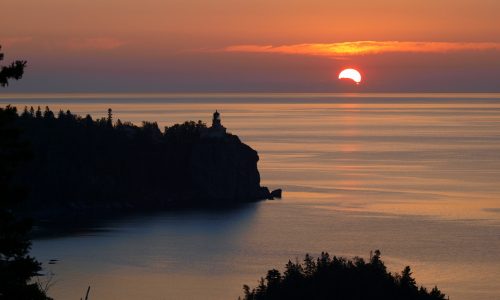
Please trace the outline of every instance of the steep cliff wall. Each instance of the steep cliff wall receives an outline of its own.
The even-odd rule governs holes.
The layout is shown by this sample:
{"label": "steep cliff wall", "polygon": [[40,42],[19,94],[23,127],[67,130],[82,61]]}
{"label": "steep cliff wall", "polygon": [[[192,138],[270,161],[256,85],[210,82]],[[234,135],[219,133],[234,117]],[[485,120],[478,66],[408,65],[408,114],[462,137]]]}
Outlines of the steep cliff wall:
{"label": "steep cliff wall", "polygon": [[259,157],[256,151],[247,145],[241,142],[238,137],[231,135],[227,135],[222,138],[205,138],[196,143],[193,148],[189,167],[193,185],[197,197],[208,201],[225,202],[245,202],[269,198],[269,190],[260,186],[260,175],[257,166]]}

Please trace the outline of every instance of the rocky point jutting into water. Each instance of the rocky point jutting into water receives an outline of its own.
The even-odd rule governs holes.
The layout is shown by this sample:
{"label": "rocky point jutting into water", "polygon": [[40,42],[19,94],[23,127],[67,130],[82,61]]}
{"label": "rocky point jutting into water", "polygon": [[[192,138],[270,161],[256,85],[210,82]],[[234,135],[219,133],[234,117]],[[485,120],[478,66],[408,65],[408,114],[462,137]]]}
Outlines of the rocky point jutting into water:
{"label": "rocky point jutting into water", "polygon": [[220,114],[217,110],[213,115],[212,126],[201,130],[200,140],[193,145],[189,167],[196,198],[205,199],[208,201],[217,201],[230,202],[235,200],[240,201],[249,201],[261,199],[272,199],[273,197],[267,187],[260,187],[260,175],[257,167],[257,163],[259,159],[258,153],[246,144],[242,143],[236,135],[228,134],[225,127],[221,123]]}
{"label": "rocky point jutting into water", "polygon": [[226,128],[221,123],[220,114],[216,111],[213,116],[212,126],[208,127],[201,121],[195,122],[191,121],[165,128],[163,133],[155,122],[145,122],[139,127],[127,122],[113,121],[112,111],[108,110],[108,117],[95,120],[89,115],[83,118],[68,112],[60,111],[56,117],[47,107],[44,111],[25,108],[16,120],[16,124],[23,132],[23,139],[31,144],[33,158],[22,167],[17,178],[19,185],[28,187],[30,193],[29,200],[25,204],[25,209],[31,213],[45,218],[57,218],[61,212],[79,214],[145,209],[159,209],[217,207],[280,197],[281,190],[269,192],[268,188],[260,186],[260,175],[256,165],[259,159],[257,152],[243,142],[235,135],[226,132]]}

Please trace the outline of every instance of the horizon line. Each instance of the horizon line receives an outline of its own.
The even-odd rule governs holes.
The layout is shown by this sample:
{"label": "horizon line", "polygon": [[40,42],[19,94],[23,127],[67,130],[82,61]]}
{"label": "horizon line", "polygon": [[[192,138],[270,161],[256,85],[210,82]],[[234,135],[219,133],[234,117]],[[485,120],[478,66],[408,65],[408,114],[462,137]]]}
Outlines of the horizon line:
{"label": "horizon line", "polygon": [[47,98],[60,99],[95,99],[99,98],[116,99],[134,99],[138,97],[143,97],[149,99],[172,98],[190,98],[194,97],[201,98],[212,98],[216,97],[223,98],[242,98],[250,96],[257,98],[280,98],[284,97],[299,98],[305,96],[313,96],[317,98],[328,97],[337,97],[360,98],[399,97],[404,98],[415,97],[419,95],[426,96],[432,95],[438,98],[456,97],[457,98],[469,98],[474,95],[477,98],[500,98],[500,92],[14,92],[10,93],[0,93],[0,99],[43,99]]}

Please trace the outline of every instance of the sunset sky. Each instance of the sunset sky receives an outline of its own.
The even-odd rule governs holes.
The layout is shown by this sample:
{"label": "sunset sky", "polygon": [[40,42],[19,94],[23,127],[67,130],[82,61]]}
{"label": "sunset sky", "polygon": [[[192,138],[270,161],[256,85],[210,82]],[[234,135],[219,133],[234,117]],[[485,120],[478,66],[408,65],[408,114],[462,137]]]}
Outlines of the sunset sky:
{"label": "sunset sky", "polygon": [[[246,92],[370,92],[439,92],[500,92],[500,1],[496,0],[382,0],[378,1],[360,0],[343,1],[321,0],[298,1],[290,0],[220,0],[216,1],[198,0],[101,0],[1,0],[0,41],[7,62],[16,59],[28,59],[28,68],[22,81],[13,83],[1,92],[200,92],[223,91]],[[347,67],[357,68],[363,75],[363,83],[358,85],[337,80],[338,72]]]}

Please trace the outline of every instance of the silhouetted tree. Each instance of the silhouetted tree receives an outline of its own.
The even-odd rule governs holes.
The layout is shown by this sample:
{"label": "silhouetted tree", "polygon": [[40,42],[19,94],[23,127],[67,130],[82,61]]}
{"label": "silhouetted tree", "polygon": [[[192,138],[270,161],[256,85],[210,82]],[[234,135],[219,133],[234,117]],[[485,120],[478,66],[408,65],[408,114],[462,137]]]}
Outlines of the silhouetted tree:
{"label": "silhouetted tree", "polygon": [[301,280],[304,276],[305,275],[303,270],[302,265],[297,262],[293,263],[289,260],[285,267],[285,270],[284,275],[286,280],[293,282],[297,282]]}
{"label": "silhouetted tree", "polygon": [[60,120],[64,119],[65,117],[65,116],[64,112],[61,108],[58,113],[58,117],[56,117]]}
{"label": "silhouetted tree", "polygon": [[414,296],[418,294],[418,288],[416,285],[416,280],[412,277],[411,276],[412,274],[410,266],[406,266],[402,272],[400,277],[399,279],[399,283],[403,297],[410,299],[416,297]]}
{"label": "silhouetted tree", "polygon": [[[431,300],[432,299],[445,299],[446,295],[440,291],[437,287],[436,285],[431,291],[429,294]],[[428,293],[427,292],[425,288],[423,287],[420,288],[424,290],[420,292],[420,293],[424,295]]]}
{"label": "silhouetted tree", "polygon": [[313,257],[308,254],[306,254],[304,260],[304,274],[307,276],[312,276],[314,273],[316,269],[316,265],[314,260]]}
{"label": "silhouetted tree", "polygon": [[92,118],[91,115],[87,114],[85,118],[84,119],[85,124],[88,128],[89,127],[93,126],[93,122],[94,123]]}
{"label": "silhouetted tree", "polygon": [[54,119],[54,113],[50,110],[48,106],[46,106],[45,109],[43,117],[46,119]]}
{"label": "silhouetted tree", "polygon": [[112,110],[111,108],[108,108],[108,110],[107,121],[106,119],[108,127],[112,127],[113,125],[113,120],[112,115],[113,117]]}
{"label": "silhouetted tree", "polygon": [[22,112],[21,117],[26,119],[26,118],[30,117],[30,114],[26,105],[23,110],[23,114]]}
{"label": "silhouetted tree", "polygon": [[269,270],[265,278],[268,285],[260,288],[264,290],[268,296],[271,296],[277,293],[281,283],[282,283],[282,278],[281,274],[278,270],[274,269],[270,270]]}
{"label": "silhouetted tree", "polygon": [[[28,234],[31,229],[31,223],[26,220],[17,218],[11,211],[26,197],[26,191],[15,186],[12,180],[20,163],[30,158],[30,153],[28,145],[19,141],[20,131],[15,124],[17,113],[16,108],[8,106],[4,109],[0,108],[0,299],[7,299],[31,300],[50,299],[37,283],[33,283],[33,279],[41,269],[41,264],[28,255],[31,245]],[[0,86],[4,87],[8,85],[10,79],[19,80],[23,75],[26,62],[18,60],[7,66],[0,66]],[[23,113],[24,118],[29,115],[26,106]],[[4,54],[0,52],[0,61],[4,59]],[[31,106],[30,117],[35,113]]]}
{"label": "silhouetted tree", "polygon": [[187,121],[182,124],[176,124],[170,127],[165,127],[165,136],[168,140],[173,141],[186,143],[190,143],[199,138],[202,130],[206,128],[205,122],[198,121],[197,123],[193,121]]}
{"label": "silhouetted tree", "polygon": [[74,120],[74,116],[71,112],[70,110],[67,110],[65,114],[65,118],[68,120],[72,121]]}
{"label": "silhouetted tree", "polygon": [[40,106],[38,106],[35,114],[35,117],[39,119],[42,118],[42,114]]}
{"label": "silhouetted tree", "polygon": [[161,136],[161,132],[158,126],[157,122],[153,122],[143,121],[142,124],[142,128],[143,132],[151,137],[159,137]]}
{"label": "silhouetted tree", "polygon": [[[18,80],[21,79],[24,73],[24,68],[26,67],[27,61],[17,60],[8,65],[9,66],[0,66],[0,86],[4,87],[8,85],[10,79]],[[4,54],[0,52],[0,60],[1,62],[4,58]],[[0,45],[0,49],[1,51],[1,47]]]}
{"label": "silhouetted tree", "polygon": [[26,197],[26,192],[15,186],[12,181],[19,164],[31,157],[27,144],[19,142],[20,131],[15,126],[14,122],[17,117],[17,112],[15,108],[8,106],[4,109],[0,109],[0,299],[49,299],[39,285],[32,282],[32,278],[41,270],[41,265],[34,258],[29,256],[31,243],[27,236],[32,224],[26,220],[21,220],[12,213],[12,209],[18,205]]}

